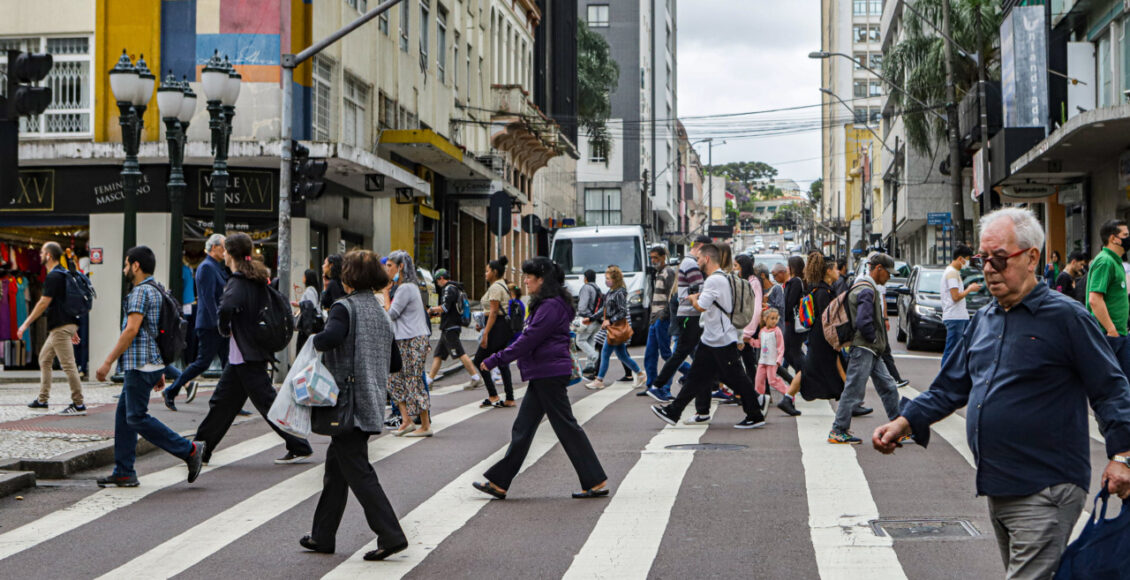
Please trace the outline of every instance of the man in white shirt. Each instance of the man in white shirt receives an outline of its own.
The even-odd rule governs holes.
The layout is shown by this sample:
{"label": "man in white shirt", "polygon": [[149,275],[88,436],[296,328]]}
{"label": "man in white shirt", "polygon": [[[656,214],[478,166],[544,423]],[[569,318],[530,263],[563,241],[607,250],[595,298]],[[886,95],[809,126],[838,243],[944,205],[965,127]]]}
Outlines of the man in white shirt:
{"label": "man in white shirt", "polygon": [[[698,251],[698,265],[706,275],[701,292],[688,297],[695,310],[701,313],[702,337],[685,384],[673,402],[665,406],[653,405],[652,410],[659,418],[672,425],[676,424],[684,409],[703,388],[708,391],[718,379],[732,388],[740,398],[747,417],[733,427],[740,429],[762,428],[766,422],[758,404],[753,385],[745,371],[738,349],[739,331],[730,320],[733,300],[730,279],[720,267],[721,249],[715,244],[704,244]],[[706,423],[711,417],[696,415],[696,422]]]}
{"label": "man in white shirt", "polygon": [[946,330],[946,338],[941,363],[942,367],[959,342],[965,331],[970,319],[965,300],[966,295],[980,291],[981,285],[975,282],[965,288],[960,271],[966,268],[973,255],[973,250],[967,245],[958,245],[954,252],[952,261],[943,274],[940,292],[943,307],[942,320]]}

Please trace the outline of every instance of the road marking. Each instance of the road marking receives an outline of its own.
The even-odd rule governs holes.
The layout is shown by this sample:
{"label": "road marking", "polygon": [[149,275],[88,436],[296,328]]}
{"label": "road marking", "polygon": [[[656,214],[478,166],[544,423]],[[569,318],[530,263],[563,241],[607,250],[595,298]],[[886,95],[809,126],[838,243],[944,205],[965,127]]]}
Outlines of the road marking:
{"label": "road marking", "polygon": [[941,357],[940,356],[920,355],[916,355],[898,352],[893,352],[892,355],[895,358],[913,359],[920,360],[925,360],[940,361]]}
{"label": "road marking", "polygon": [[[152,549],[118,568],[106,574],[101,578],[144,577],[169,578],[181,573],[267,522],[291,509],[321,491],[325,464],[319,464],[260,492]],[[386,435],[375,439],[368,444],[370,462],[375,463],[424,440],[424,438],[399,438]],[[433,431],[437,433],[492,409],[479,407],[479,402],[474,402],[433,417]],[[524,394],[525,388],[515,390],[516,399]]]}
{"label": "road marking", "polygon": [[[434,495],[399,520],[410,543],[407,550],[383,562],[376,571],[372,563],[363,560],[363,554],[377,548],[376,540],[371,541],[343,563],[322,578],[327,579],[339,578],[346,579],[366,577],[377,571],[382,579],[402,578],[416,567],[444,541],[463,526],[492,500],[471,487],[472,482],[482,479],[482,473],[503,457],[508,446],[504,446],[457,477]],[[628,383],[624,386],[610,386],[584,398],[572,405],[574,414],[579,424],[583,425],[611,404],[633,390]],[[532,444],[526,460],[519,474],[535,463],[559,442],[553,432],[543,421]]]}
{"label": "road marking", "polygon": [[[67,507],[0,535],[0,560],[33,547],[93,521],[114,511],[137,502],[149,495],[176,484],[185,481],[186,473],[184,466],[179,465],[141,476],[142,486],[135,488],[120,488],[114,487],[103,489]],[[275,432],[268,433],[218,451],[211,456],[210,465],[203,467],[202,474],[237,462],[282,444]]]}
{"label": "road marking", "polygon": [[821,579],[906,579],[890,537],[875,536],[868,522],[880,516],[853,446],[828,444],[826,438],[834,417],[830,404],[825,401],[806,402],[798,398],[795,405],[804,412],[796,418],[807,492],[810,532]]}
{"label": "road marking", "polygon": [[665,446],[697,443],[706,432],[708,425],[672,426],[668,425],[652,438],[643,450],[639,459],[619,485],[584,545],[564,575],[565,579],[611,578],[646,578],[656,556],[669,522],[670,513],[694,456],[694,451],[668,450]]}

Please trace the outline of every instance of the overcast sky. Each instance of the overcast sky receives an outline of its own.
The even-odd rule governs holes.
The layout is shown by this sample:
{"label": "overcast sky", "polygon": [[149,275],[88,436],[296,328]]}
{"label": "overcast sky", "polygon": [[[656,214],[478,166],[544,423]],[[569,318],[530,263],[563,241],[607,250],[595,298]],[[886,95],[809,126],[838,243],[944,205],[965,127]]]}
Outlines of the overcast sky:
{"label": "overcast sky", "polygon": [[[820,50],[820,0],[678,0],[678,110],[692,141],[711,136],[717,137],[713,154],[715,164],[733,161],[764,161],[779,169],[779,177],[795,179],[804,189],[821,174],[821,135],[818,128],[800,134],[736,139],[727,137],[731,132],[759,128],[767,121],[799,121],[815,124],[821,112],[819,108],[715,120],[693,120],[686,117],[755,111],[820,104],[820,62],[806,58],[809,51]],[[705,143],[695,146],[706,164],[707,149]],[[728,142],[724,145],[716,144],[723,139]]]}

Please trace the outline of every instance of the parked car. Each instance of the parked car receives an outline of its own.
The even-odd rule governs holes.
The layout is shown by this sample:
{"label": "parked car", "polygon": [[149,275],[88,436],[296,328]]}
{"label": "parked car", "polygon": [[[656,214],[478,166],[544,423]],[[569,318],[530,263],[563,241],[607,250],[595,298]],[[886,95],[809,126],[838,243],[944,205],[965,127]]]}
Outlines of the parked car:
{"label": "parked car", "polygon": [[786,241],[790,241],[794,240],[795,236],[795,232],[789,231],[788,231],[782,234],[784,240]]}
{"label": "parked car", "polygon": [[779,263],[786,265],[788,261],[785,255],[778,253],[761,253],[753,255],[754,263],[757,264],[765,264],[768,268],[772,268],[773,265]]}
{"label": "parked car", "polygon": [[778,251],[780,248],[780,244],[777,242],[771,242],[769,245],[769,249],[773,251]]}
{"label": "parked car", "polygon": [[[941,318],[942,313],[941,286],[945,266],[913,266],[906,285],[898,288],[897,314],[898,312],[897,340],[906,342],[908,349],[921,349],[927,346],[940,347],[945,344],[946,330]],[[984,287],[980,291],[966,296],[966,307],[971,315],[990,301],[991,297]],[[983,283],[983,273],[977,270],[967,269],[961,272],[964,286],[975,282]]]}

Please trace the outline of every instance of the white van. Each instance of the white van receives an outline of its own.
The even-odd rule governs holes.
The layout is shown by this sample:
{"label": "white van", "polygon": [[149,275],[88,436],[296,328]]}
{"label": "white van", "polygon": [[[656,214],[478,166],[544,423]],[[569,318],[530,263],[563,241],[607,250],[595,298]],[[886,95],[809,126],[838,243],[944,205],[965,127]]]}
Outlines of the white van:
{"label": "white van", "polygon": [[596,274],[596,285],[606,294],[608,289],[604,282],[604,272],[609,265],[617,265],[623,271],[628,294],[634,342],[646,339],[651,292],[650,276],[646,273],[649,265],[648,250],[643,228],[636,225],[565,228],[558,230],[552,242],[551,258],[565,270],[567,288],[576,298],[584,282],[583,273],[591,268]]}

